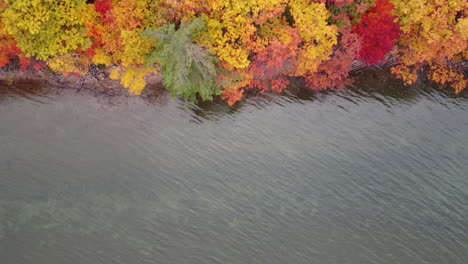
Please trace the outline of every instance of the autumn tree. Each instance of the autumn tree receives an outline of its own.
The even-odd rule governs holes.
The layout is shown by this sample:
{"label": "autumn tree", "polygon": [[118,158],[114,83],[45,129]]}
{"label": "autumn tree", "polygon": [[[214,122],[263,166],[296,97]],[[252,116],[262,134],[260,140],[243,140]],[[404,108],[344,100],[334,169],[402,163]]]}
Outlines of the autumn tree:
{"label": "autumn tree", "polygon": [[310,72],[315,72],[322,61],[327,60],[332,53],[334,44],[337,44],[337,26],[329,24],[330,13],[326,8],[325,3],[318,3],[311,0],[292,0],[288,2],[289,11],[294,21],[294,27],[297,28],[302,39],[301,47],[295,61],[296,75],[300,76],[308,74]]}
{"label": "autumn tree", "polygon": [[230,0],[226,1],[222,0],[210,0],[211,9],[209,13],[203,15],[208,28],[207,32],[203,34],[202,43],[213,47],[215,53],[224,64],[227,69],[240,68],[246,68],[250,63],[249,56],[251,52],[263,44],[257,40],[255,35],[258,26],[263,24],[270,18],[272,18],[284,12],[286,0],[237,0],[239,1]]}
{"label": "autumn tree", "polygon": [[313,90],[336,89],[343,89],[347,85],[351,84],[352,80],[349,76],[349,72],[351,71],[354,61],[359,57],[359,53],[361,49],[361,39],[359,35],[352,31],[351,21],[346,14],[340,14],[334,18],[336,19],[340,19],[341,23],[338,32],[339,32],[338,43],[334,48],[333,53],[329,59],[324,61],[320,64],[315,72],[309,72],[305,76],[306,86]]}
{"label": "autumn tree", "polygon": [[354,30],[362,39],[362,47],[360,53],[361,59],[362,57],[367,64],[375,64],[384,60],[385,55],[393,49],[396,41],[399,37],[400,32],[399,25],[394,22],[395,17],[392,13],[393,9],[393,4],[388,1],[390,0],[376,0],[374,4],[362,17],[358,24],[354,25]]}
{"label": "autumn tree", "polygon": [[251,62],[247,68],[243,69],[239,69],[235,72],[243,76],[242,81],[238,82],[232,89],[224,89],[223,98],[228,104],[232,105],[242,98],[243,89],[255,89],[262,93],[271,90],[277,92],[281,92],[288,86],[289,82],[288,76],[292,74],[294,68],[293,64],[293,60],[297,55],[299,48],[298,46],[301,41],[298,30],[290,26],[284,17],[280,18],[275,18],[268,21],[258,28],[256,37],[265,45],[252,55]]}
{"label": "autumn tree", "polygon": [[259,27],[257,37],[266,43],[265,47],[261,49],[253,55],[251,63],[247,69],[251,74],[252,80],[246,87],[258,89],[261,93],[271,89],[280,93],[289,83],[287,76],[292,74],[293,66],[293,59],[295,59],[299,50],[299,45],[301,42],[301,38],[297,29],[290,26],[287,22],[285,18],[276,18],[271,20]]}
{"label": "autumn tree", "polygon": [[21,50],[17,47],[16,42],[10,35],[0,33],[0,67],[4,67],[5,66],[9,63],[11,59],[20,54],[21,54]]}
{"label": "autumn tree", "polygon": [[90,41],[86,36],[86,30],[84,26],[84,16],[86,8],[86,4],[84,0],[65,0],[61,1],[45,0],[6,0],[5,3],[10,6],[2,13],[2,20],[5,33],[12,35],[16,41],[19,48],[24,52],[26,56],[34,56],[38,59],[45,60],[53,56],[62,55],[75,51],[80,48],[86,48],[90,45]]}
{"label": "autumn tree", "polygon": [[268,21],[282,16],[286,8],[287,0],[246,0],[234,1],[208,0],[209,6],[207,12],[201,15],[207,26],[207,31],[198,37],[199,42],[205,46],[212,47],[212,51],[219,59],[218,65],[225,70],[225,74],[219,74],[219,82],[223,87],[223,97],[231,104],[240,99],[243,93],[243,88],[252,84],[253,75],[252,68],[248,68],[251,63],[252,58],[266,48],[269,43],[267,38],[259,36],[257,31]]}
{"label": "autumn tree", "polygon": [[45,62],[30,57],[26,57],[22,50],[17,46],[17,42],[12,35],[8,34],[6,31],[2,21],[3,12],[10,6],[5,3],[6,2],[0,1],[0,67],[3,67],[10,63],[13,59],[17,58],[19,62],[20,68],[18,68],[22,71],[29,69],[40,70],[45,66]]}
{"label": "autumn tree", "polygon": [[158,14],[162,11],[156,12],[155,8],[159,1],[137,0],[99,0],[94,3],[94,9],[85,24],[88,31],[88,37],[93,40],[91,47],[83,52],[92,56],[92,62],[97,65],[101,64],[111,68],[110,78],[115,79],[120,79],[121,84],[125,87],[129,88],[130,93],[139,94],[146,85],[145,76],[156,71],[156,69],[146,67],[144,63],[146,54],[149,53],[154,44],[153,42],[143,37],[141,33],[151,25],[157,25],[163,22]]}
{"label": "autumn tree", "polygon": [[423,69],[428,70],[428,77],[441,84],[451,84],[458,93],[466,87],[467,81],[463,74],[461,65],[456,65],[458,61],[467,59],[468,31],[468,2],[463,0],[450,0],[446,1],[438,0],[390,0],[395,7],[394,12],[403,32],[398,43],[398,49],[394,55],[399,57],[398,64],[392,68],[392,72],[409,84],[413,83],[417,78],[417,72]]}
{"label": "autumn tree", "polygon": [[288,84],[287,76],[303,76],[310,72],[315,72],[322,61],[328,59],[332,52],[337,40],[337,27],[328,23],[330,15],[326,8],[325,4],[306,0],[293,0],[291,1],[241,1],[235,4],[229,1],[216,7],[213,12],[224,11],[217,17],[210,13],[208,21],[208,45],[213,45],[216,53],[224,64],[222,65],[237,76],[242,76],[241,80],[231,88],[225,89],[223,97],[231,104],[242,97],[242,87],[251,88],[256,88],[263,92],[269,89],[281,92]]}

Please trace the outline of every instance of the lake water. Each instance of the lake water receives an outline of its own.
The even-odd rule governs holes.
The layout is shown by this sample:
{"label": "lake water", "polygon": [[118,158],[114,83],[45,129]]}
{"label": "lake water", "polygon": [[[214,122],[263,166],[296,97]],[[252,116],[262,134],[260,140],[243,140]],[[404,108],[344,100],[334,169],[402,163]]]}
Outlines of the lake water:
{"label": "lake water", "polygon": [[72,92],[40,94],[2,83],[0,97],[0,264],[159,263],[240,263],[298,264],[303,263],[393,264],[397,263],[468,264],[468,94],[455,95],[420,84],[406,88],[391,80],[358,82],[355,87],[342,92],[310,93],[297,89],[284,95],[253,96],[233,108],[220,103],[206,103],[196,106],[185,106],[183,102],[163,96],[155,100],[138,97],[115,99]]}

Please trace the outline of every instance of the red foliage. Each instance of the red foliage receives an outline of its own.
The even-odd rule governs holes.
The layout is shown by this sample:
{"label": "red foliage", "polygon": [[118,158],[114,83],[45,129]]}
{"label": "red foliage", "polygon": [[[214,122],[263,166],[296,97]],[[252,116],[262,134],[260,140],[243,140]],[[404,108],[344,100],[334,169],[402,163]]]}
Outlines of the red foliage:
{"label": "red foliage", "polygon": [[105,30],[104,28],[93,24],[87,23],[85,25],[88,31],[88,36],[92,41],[92,46],[87,49],[83,51],[79,51],[91,57],[95,55],[97,49],[103,45],[102,35]]}
{"label": "red foliage", "polygon": [[289,82],[285,76],[293,67],[291,60],[296,54],[301,39],[296,29],[290,28],[288,30],[290,38],[288,42],[286,43],[277,39],[272,39],[267,47],[254,56],[250,65],[249,66],[248,71],[252,72],[254,77],[251,83],[245,88],[256,88],[260,90],[260,92],[264,92],[270,89],[280,93],[288,86]]}
{"label": "red foliage", "polygon": [[375,3],[363,17],[359,23],[354,26],[354,31],[357,32],[362,39],[362,47],[360,55],[366,63],[375,64],[383,60],[386,54],[394,47],[395,42],[399,37],[400,31],[398,23],[394,23],[395,17],[392,13],[394,6],[387,0],[377,0]]}
{"label": "red foliage", "polygon": [[334,53],[332,58],[325,62],[320,65],[317,72],[313,73],[309,73],[305,78],[306,83],[307,87],[313,90],[336,89],[343,89],[346,85],[351,84],[351,80],[348,76],[349,71],[352,65],[353,59],[344,51],[339,50]]}
{"label": "red foliage", "polygon": [[31,68],[38,71],[46,66],[45,62],[36,60],[33,58],[29,58],[25,57],[21,49],[17,47],[16,42],[10,35],[4,35],[0,34],[0,67],[4,67],[14,58],[19,58],[20,68],[21,71],[26,71],[31,65]]}
{"label": "red foliage", "polygon": [[16,42],[11,36],[7,35],[1,35],[0,33],[0,67],[3,67],[7,65],[10,61],[13,58],[17,55],[21,54],[23,52],[16,46]]}
{"label": "red foliage", "polygon": [[112,1],[110,0],[98,0],[94,2],[95,10],[100,13],[104,16],[112,7]]}
{"label": "red foliage", "polygon": [[342,19],[344,25],[339,29],[340,37],[338,43],[330,59],[320,64],[316,72],[309,72],[305,77],[307,87],[313,90],[336,89],[343,89],[347,85],[351,84],[352,81],[349,77],[349,73],[351,69],[353,61],[358,58],[361,47],[361,39],[358,34],[351,32],[351,22],[346,14],[341,14],[335,17],[335,19]]}
{"label": "red foliage", "polygon": [[332,57],[328,60],[319,65],[317,72],[308,74],[305,78],[307,87],[313,90],[334,89],[343,89],[347,85],[351,84],[353,82],[349,77],[349,72],[351,69],[353,61],[358,57],[360,46],[360,39],[358,35],[354,33],[347,32],[342,35],[339,42],[339,47],[334,52]]}
{"label": "red foliage", "polygon": [[31,65],[31,60],[29,58],[25,57],[20,57],[20,70],[23,71],[27,70],[28,66]]}
{"label": "red foliage", "polygon": [[46,65],[46,63],[42,61],[35,61],[33,65],[33,69],[36,71],[38,71],[45,67]]}
{"label": "red foliage", "polygon": [[34,69],[32,70],[38,71],[45,67],[46,65],[46,63],[42,61],[37,60],[33,58],[30,58],[21,56],[19,57],[20,65],[20,71],[25,71],[29,69]]}

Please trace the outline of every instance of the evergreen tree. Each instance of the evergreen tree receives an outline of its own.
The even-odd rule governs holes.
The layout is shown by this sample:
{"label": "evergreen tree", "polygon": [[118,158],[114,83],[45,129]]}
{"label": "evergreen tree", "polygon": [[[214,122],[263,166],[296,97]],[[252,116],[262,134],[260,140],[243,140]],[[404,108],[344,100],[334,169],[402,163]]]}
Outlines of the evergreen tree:
{"label": "evergreen tree", "polygon": [[175,24],[165,25],[157,29],[148,29],[143,34],[151,39],[157,41],[157,44],[147,58],[147,64],[153,64],[155,63],[161,66],[163,84],[172,96],[182,96],[191,102],[195,102],[198,94],[202,100],[212,100],[212,96],[220,94],[222,90],[216,85],[217,73],[217,68],[216,66],[217,58],[205,48],[195,43],[193,39],[195,35],[206,30],[206,26],[200,17],[188,23],[182,22],[180,26],[176,31]]}

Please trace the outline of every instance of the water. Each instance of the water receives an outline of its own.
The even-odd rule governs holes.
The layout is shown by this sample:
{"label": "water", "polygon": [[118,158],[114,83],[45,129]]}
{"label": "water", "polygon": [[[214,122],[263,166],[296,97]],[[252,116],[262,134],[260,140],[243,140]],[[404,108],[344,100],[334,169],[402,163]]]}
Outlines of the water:
{"label": "water", "polygon": [[309,93],[299,90],[281,96],[269,95],[251,98],[233,108],[219,103],[210,103],[186,107],[182,101],[172,101],[165,96],[156,100],[137,98],[110,99],[72,92],[40,94],[33,88],[22,89],[3,83],[0,95],[0,264],[138,263],[341,263],[435,263],[465,264],[468,259],[468,96],[435,90],[422,83],[410,88],[400,87],[397,81],[363,81],[345,92]]}

